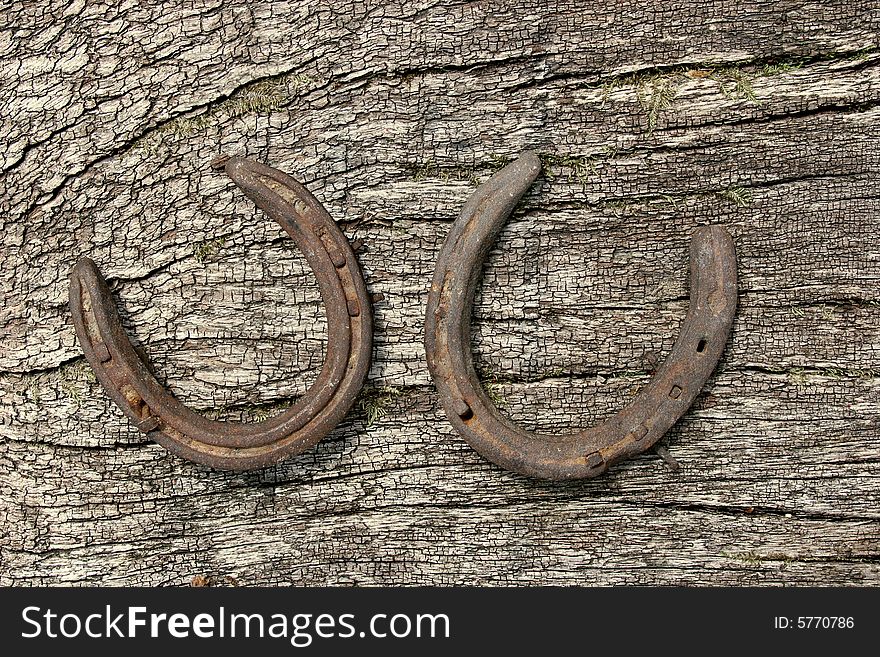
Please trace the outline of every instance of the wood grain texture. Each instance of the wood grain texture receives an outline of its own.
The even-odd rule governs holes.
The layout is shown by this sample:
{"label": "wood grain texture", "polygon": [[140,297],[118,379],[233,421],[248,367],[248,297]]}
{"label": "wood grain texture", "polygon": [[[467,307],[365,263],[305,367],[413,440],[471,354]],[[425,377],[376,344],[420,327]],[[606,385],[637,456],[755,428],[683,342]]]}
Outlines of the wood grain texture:
{"label": "wood grain texture", "polygon": [[[0,35],[0,519],[0,584],[186,584],[199,574],[221,584],[663,584],[880,585],[880,103],[880,2],[770,0],[599,4],[510,2],[344,2],[28,3],[5,8]],[[518,477],[485,462],[456,435],[441,412],[424,360],[422,316],[436,256],[452,220],[476,184],[526,147],[538,151],[546,169],[505,229],[487,263],[473,323],[475,358],[490,393],[524,428],[587,428],[622,407],[670,350],[687,308],[687,243],[695,226],[720,222],[733,233],[739,254],[740,308],[724,358],[700,398],[664,441],[683,468],[675,474],[648,454],[584,483],[549,484]],[[385,295],[376,305],[375,360],[361,404],[318,448],[267,470],[241,474],[215,472],[176,459],[135,431],[97,385],[78,347],[66,305],[68,272],[79,255],[91,256],[110,280],[130,333],[180,400],[215,417],[252,420],[278,411],[306,391],[322,363],[327,330],[315,280],[292,243],[207,162],[220,153],[253,157],[302,179],[349,235],[368,244],[361,260],[369,289]]]}

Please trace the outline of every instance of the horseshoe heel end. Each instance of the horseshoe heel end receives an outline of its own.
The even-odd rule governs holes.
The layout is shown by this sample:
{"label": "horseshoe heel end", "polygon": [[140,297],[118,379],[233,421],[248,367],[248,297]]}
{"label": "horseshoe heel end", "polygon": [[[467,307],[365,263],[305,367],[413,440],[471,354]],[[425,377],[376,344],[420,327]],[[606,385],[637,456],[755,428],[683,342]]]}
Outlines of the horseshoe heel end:
{"label": "horseshoe heel end", "polygon": [[86,256],[81,256],[72,269],[70,275],[72,277],[78,277],[83,275],[98,274],[98,270],[96,265],[93,260]]}
{"label": "horseshoe heel end", "polygon": [[280,172],[243,157],[232,156],[224,159],[221,167],[224,173],[250,198],[258,197],[265,198],[268,190],[261,179],[275,179]]}
{"label": "horseshoe heel end", "polygon": [[514,168],[513,170],[515,177],[528,177],[533,182],[541,172],[542,164],[538,155],[533,151],[528,150],[521,153],[512,164]]}
{"label": "horseshoe heel end", "polygon": [[222,159],[222,167],[225,173],[254,203],[287,231],[304,252],[309,248],[308,240],[302,239],[300,226],[314,230],[323,225],[335,224],[320,202],[309,192],[303,184],[284,172],[243,157],[234,156]]}
{"label": "horseshoe heel end", "polygon": [[541,173],[542,165],[539,156],[531,151],[525,151],[512,162],[495,173],[475,191],[465,204],[460,214],[460,221],[464,223],[477,212],[493,216],[502,225],[521,198]]}
{"label": "horseshoe heel end", "polygon": [[[117,311],[108,285],[94,261],[87,257],[81,257],[70,272],[69,305],[77,337],[89,362],[94,369],[103,369],[104,365],[112,360],[115,349],[111,352],[110,347],[117,341],[120,331]],[[108,325],[103,332],[96,319],[98,313],[108,318]]]}
{"label": "horseshoe heel end", "polygon": [[[725,321],[732,321],[737,303],[737,261],[735,244],[732,236],[727,229],[719,224],[699,227],[691,238],[690,257],[692,300],[696,306]],[[695,298],[694,291],[698,293]]]}
{"label": "horseshoe heel end", "polygon": [[70,290],[71,300],[82,294],[83,290],[106,288],[106,282],[103,278],[95,262],[86,256],[82,256],[78,260],[70,272],[69,276],[71,285]]}
{"label": "horseshoe heel end", "polygon": [[69,305],[77,337],[87,361],[101,384],[124,413],[140,431],[155,438],[154,432],[160,429],[161,422],[146,403],[143,396],[128,382],[136,378],[148,378],[147,369],[122,328],[118,313],[109,288],[97,265],[88,257],[81,257],[70,272]]}

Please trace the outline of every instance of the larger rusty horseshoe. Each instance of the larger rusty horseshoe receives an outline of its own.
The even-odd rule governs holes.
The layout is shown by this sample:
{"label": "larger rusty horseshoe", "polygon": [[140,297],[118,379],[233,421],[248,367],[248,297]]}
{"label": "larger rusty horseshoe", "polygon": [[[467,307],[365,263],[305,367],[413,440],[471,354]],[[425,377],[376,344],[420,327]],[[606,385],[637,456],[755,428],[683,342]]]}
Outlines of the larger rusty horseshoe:
{"label": "larger rusty horseshoe", "polygon": [[511,212],[541,171],[540,159],[528,151],[483,184],[471,195],[441,249],[428,300],[425,343],[429,368],[448,419],[472,447],[489,460],[505,468],[533,477],[554,480],[588,478],[601,474],[612,464],[640,453],[654,444],[689,408],[714,369],[722,353],[732,325],[737,302],[736,250],[730,234],[721,226],[698,227],[690,243],[691,288],[689,309],[670,355],[651,380],[630,404],[604,423],[581,432],[559,435],[538,434],[521,429],[498,412],[481,386],[473,364],[470,335],[471,310],[484,259]]}
{"label": "larger rusty horseshoe", "polygon": [[288,456],[300,453],[316,444],[340,422],[356,398],[370,366],[372,343],[372,319],[370,303],[360,266],[347,239],[315,197],[291,177],[275,169],[238,157],[221,160],[220,166],[256,205],[284,228],[302,252],[315,275],[325,307],[328,330],[326,355],[322,370],[311,387],[291,408],[265,421],[249,424],[210,420],[183,405],[156,380],[133,347],[122,326],[110,290],[93,261],[82,257],[71,271],[70,306],[78,340],[91,367],[108,394],[140,430],[178,456],[219,469],[244,470],[266,466]]}

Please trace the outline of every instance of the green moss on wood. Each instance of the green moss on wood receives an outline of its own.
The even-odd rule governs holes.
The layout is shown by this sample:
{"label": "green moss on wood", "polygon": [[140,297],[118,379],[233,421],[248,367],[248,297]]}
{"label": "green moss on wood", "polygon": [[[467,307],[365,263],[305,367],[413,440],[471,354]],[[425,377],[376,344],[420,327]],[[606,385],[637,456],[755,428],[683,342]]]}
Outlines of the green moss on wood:
{"label": "green moss on wood", "polygon": [[368,428],[373,425],[380,419],[385,416],[389,406],[393,404],[403,393],[401,389],[393,386],[383,386],[379,387],[364,387],[359,394],[357,403],[358,407],[364,414],[364,426]]}
{"label": "green moss on wood", "polygon": [[199,263],[204,263],[215,256],[225,244],[225,238],[221,237],[197,243],[193,247],[193,255]]}
{"label": "green moss on wood", "polygon": [[160,151],[162,147],[205,132],[210,128],[229,120],[246,116],[270,114],[286,105],[292,97],[301,91],[314,85],[316,81],[309,76],[300,74],[291,74],[257,82],[246,86],[234,93],[230,97],[207,108],[192,116],[177,117],[161,125],[134,144],[133,149],[141,150],[153,155]]}

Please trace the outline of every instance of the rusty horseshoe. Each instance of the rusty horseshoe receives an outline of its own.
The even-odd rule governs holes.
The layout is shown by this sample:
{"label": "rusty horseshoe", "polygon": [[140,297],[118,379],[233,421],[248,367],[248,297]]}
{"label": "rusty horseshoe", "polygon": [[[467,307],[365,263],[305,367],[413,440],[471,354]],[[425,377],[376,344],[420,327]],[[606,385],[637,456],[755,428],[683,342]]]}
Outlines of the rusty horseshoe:
{"label": "rusty horseshoe", "polygon": [[425,342],[428,364],[443,407],[451,423],[472,447],[490,461],[510,470],[537,478],[554,480],[588,478],[602,474],[610,465],[647,450],[686,412],[715,368],[722,353],[732,325],[737,302],[736,252],[729,231],[718,225],[699,227],[691,238],[690,251],[691,284],[689,309],[671,353],[652,379],[626,407],[604,423],[586,430],[559,436],[524,431],[500,414],[481,386],[472,361],[470,325],[473,299],[486,255],[518,201],[534,182],[541,169],[540,159],[528,151],[482,184],[469,198],[440,251],[428,301],[425,330]]}
{"label": "rusty horseshoe", "polygon": [[264,421],[249,424],[210,420],[186,407],[158,382],[132,345],[123,328],[109,288],[92,260],[82,257],[71,271],[70,306],[78,340],[88,361],[105,390],[139,430],[178,456],[219,469],[244,470],[262,467],[312,448],[342,420],[357,396],[370,366],[372,346],[372,313],[364,279],[350,243],[317,199],[298,182],[280,171],[240,157],[222,158],[215,162],[251,200],[286,231],[300,249],[316,277],[325,308],[327,323],[327,348],[322,370],[308,391],[288,410]]}

